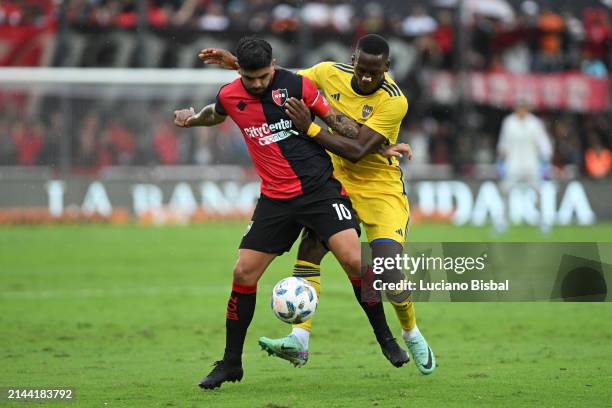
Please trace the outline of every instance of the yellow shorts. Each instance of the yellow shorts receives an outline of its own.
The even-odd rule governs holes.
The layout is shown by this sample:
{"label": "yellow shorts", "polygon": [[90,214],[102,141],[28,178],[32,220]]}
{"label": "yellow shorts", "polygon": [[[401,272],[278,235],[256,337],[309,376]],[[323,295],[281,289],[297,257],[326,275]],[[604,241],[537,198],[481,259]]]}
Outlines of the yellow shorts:
{"label": "yellow shorts", "polygon": [[405,242],[410,213],[408,200],[406,195],[402,191],[396,192],[385,192],[365,191],[351,185],[344,185],[355,210],[365,230],[369,242],[379,239],[389,239],[401,243]]}

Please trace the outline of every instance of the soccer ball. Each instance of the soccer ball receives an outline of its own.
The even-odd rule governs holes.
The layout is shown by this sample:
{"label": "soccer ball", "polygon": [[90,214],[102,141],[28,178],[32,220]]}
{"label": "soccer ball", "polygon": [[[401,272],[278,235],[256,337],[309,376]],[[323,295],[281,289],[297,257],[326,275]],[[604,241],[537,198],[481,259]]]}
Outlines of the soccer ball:
{"label": "soccer ball", "polygon": [[315,290],[309,282],[302,278],[296,277],[289,277],[280,281],[274,286],[271,299],[271,306],[274,313],[279,319],[287,323],[294,324],[299,324],[311,318],[314,314],[316,310],[318,300],[317,295]]}

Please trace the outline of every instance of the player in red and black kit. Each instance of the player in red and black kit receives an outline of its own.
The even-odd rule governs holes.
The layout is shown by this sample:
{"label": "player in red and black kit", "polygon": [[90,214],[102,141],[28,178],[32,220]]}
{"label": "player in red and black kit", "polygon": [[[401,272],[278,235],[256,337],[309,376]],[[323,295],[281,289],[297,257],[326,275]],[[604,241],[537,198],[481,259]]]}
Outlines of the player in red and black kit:
{"label": "player in red and black kit", "polygon": [[[240,78],[221,88],[215,102],[196,114],[193,108],[175,111],[175,124],[183,127],[216,125],[229,116],[240,127],[257,171],[261,179],[261,193],[250,224],[240,244],[239,255],[233,271],[232,291],[227,305],[226,326],[226,345],[223,359],[215,363],[215,367],[198,385],[203,388],[216,388],[226,381],[240,381],[243,375],[241,356],[246,333],[254,313],[258,280],[275,257],[289,250],[298,237],[302,228],[307,227],[317,234],[332,252],[352,280],[361,280],[361,252],[359,238],[359,224],[349,199],[340,183],[332,177],[333,166],[325,150],[308,135],[298,131],[286,113],[285,102],[291,97],[303,100],[315,114],[324,118],[330,114],[330,106],[310,80],[286,70],[275,67],[271,46],[262,39],[244,38],[239,43],[236,55],[240,65]],[[381,303],[367,303],[361,300],[361,290],[357,288],[355,294],[371,325],[384,354],[394,365],[399,366],[407,360],[406,352],[398,346],[387,325]]]}

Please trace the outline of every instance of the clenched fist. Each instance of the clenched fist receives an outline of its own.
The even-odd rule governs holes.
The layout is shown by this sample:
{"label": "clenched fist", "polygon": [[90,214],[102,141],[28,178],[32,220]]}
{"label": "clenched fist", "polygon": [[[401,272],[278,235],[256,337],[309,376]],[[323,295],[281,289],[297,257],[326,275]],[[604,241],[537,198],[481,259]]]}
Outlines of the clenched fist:
{"label": "clenched fist", "polygon": [[189,127],[188,122],[188,121],[191,117],[195,116],[195,111],[193,107],[188,108],[190,109],[185,109],[175,110],[174,113],[174,124],[180,127]]}

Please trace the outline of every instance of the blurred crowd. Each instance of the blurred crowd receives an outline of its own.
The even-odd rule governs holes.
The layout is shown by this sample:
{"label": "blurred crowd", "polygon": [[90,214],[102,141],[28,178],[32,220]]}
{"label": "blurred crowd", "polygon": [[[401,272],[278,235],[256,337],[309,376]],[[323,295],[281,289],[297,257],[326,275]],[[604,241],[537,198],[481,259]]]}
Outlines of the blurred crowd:
{"label": "blurred crowd", "polygon": [[610,43],[612,39],[612,31],[607,10],[603,9],[587,8],[579,15],[575,15],[570,12],[561,13],[545,8],[539,10],[535,2],[525,2],[523,9],[511,24],[480,17],[475,19],[472,41],[472,51],[468,58],[470,66],[475,69],[487,69],[495,71],[508,71],[516,73],[541,72],[556,72],[568,70],[580,70],[589,75],[600,77],[606,77],[610,66]]}
{"label": "blurred crowd", "polygon": [[[304,23],[311,32],[325,32],[360,35],[367,32],[380,32],[412,40],[421,53],[423,65],[441,68],[455,67],[453,50],[457,44],[456,19],[452,8],[415,6],[399,1],[375,2],[348,2],[344,0],[311,1],[287,0],[148,0],[146,4],[147,26],[160,29],[188,29],[209,32],[236,32],[273,33],[295,32]],[[567,70],[581,70],[587,74],[602,77],[606,76],[610,68],[612,32],[608,9],[602,8],[586,8],[579,12],[555,10],[540,6],[533,0],[523,1],[517,9],[500,0],[493,1],[507,7],[487,7],[487,0],[468,0],[466,4],[465,25],[470,28],[468,38],[470,49],[466,63],[469,68],[479,70],[508,71],[516,73],[537,72],[557,72]],[[140,12],[138,0],[71,0],[65,4],[66,18],[75,27],[128,29],[137,26]],[[0,26],[43,25],[56,20],[62,2],[51,0],[3,0],[0,4]]]}
{"label": "blurred crowd", "polygon": [[57,14],[57,6],[53,0],[4,0],[0,2],[0,26],[43,26],[54,23]]}
{"label": "blurred crowd", "polygon": [[[66,120],[61,110],[52,110],[44,118],[28,117],[6,105],[0,111],[0,165],[17,165],[21,166],[44,165],[59,169],[62,164],[62,155],[68,155],[67,160],[72,170],[78,172],[94,172],[105,166],[116,165],[203,165],[216,163],[248,165],[250,161],[240,130],[229,120],[215,128],[179,129],[174,126],[171,115],[158,109],[152,104],[147,104],[151,111],[154,122],[130,120],[131,114],[118,114],[114,111],[105,112],[101,109],[86,107],[83,112]],[[73,134],[72,138],[65,137]]]}

